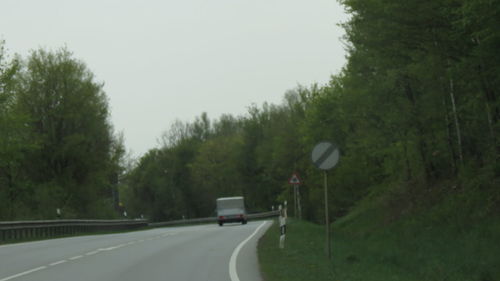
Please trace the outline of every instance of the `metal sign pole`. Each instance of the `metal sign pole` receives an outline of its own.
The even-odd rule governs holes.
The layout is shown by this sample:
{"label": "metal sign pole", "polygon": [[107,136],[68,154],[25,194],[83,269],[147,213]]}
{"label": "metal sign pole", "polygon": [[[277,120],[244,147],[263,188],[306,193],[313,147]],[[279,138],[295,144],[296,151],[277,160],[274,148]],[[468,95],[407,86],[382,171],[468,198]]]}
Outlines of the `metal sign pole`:
{"label": "metal sign pole", "polygon": [[324,180],[325,214],[326,242],[326,248],[328,259],[332,258],[331,257],[330,234],[329,212],[328,209],[328,202],[327,179],[327,170],[329,170],[337,165],[339,159],[340,153],[336,145],[329,142],[321,142],[316,145],[313,150],[311,155],[311,159],[314,165],[320,169],[324,171]]}
{"label": "metal sign pole", "polygon": [[292,185],[293,189],[293,214],[295,218],[301,219],[302,215],[301,214],[300,195],[299,191],[300,181],[297,175],[297,173],[293,173],[291,177],[288,181],[288,183]]}
{"label": "metal sign pole", "polygon": [[300,187],[301,186],[297,185],[297,198],[298,214],[298,218],[301,219],[302,219],[302,210],[301,206],[300,191]]}
{"label": "metal sign pole", "polygon": [[327,189],[328,191],[327,184],[327,173],[325,169],[324,174],[324,186],[325,206],[325,215],[326,221],[325,219],[326,233],[326,247],[327,255],[330,260],[331,257],[330,236],[329,218],[328,203],[328,194]]}
{"label": "metal sign pole", "polygon": [[294,201],[294,207],[293,209],[294,213],[293,213],[295,218],[299,217],[297,215],[297,185],[295,184],[293,185],[294,189],[293,187]]}

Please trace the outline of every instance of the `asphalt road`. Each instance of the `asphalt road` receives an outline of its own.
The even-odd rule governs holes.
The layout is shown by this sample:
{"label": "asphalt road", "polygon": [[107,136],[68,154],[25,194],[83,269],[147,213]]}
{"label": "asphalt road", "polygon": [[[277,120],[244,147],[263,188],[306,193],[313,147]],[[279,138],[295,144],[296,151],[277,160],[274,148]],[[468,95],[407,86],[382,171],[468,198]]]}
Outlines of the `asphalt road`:
{"label": "asphalt road", "polygon": [[151,230],[126,233],[75,237],[32,242],[0,246],[0,281],[12,280],[17,281],[114,281],[152,281],[156,280],[191,281],[253,281],[262,280],[257,263],[256,246],[258,239],[272,223],[269,221],[250,222],[246,225],[236,224],[225,224],[222,228],[215,224],[211,225],[159,228]]}

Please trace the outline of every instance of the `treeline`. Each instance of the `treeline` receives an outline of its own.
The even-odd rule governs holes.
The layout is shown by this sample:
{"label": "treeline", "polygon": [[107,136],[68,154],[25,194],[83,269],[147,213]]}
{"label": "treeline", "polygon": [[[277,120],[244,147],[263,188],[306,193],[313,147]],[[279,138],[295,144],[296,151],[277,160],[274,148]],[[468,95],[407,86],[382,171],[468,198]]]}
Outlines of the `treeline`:
{"label": "treeline", "polygon": [[[74,58],[68,50],[47,51],[42,49],[34,51],[25,59],[18,56],[9,57],[6,51],[4,42],[0,42],[0,220],[68,218],[109,218],[117,215],[115,209],[116,205],[118,177],[123,173],[122,161],[125,151],[122,139],[114,134],[109,118],[108,102],[101,83],[96,81],[92,73],[84,63]],[[59,216],[55,209],[61,210]]]}
{"label": "treeline", "polygon": [[407,204],[419,204],[415,200],[425,200],[417,194],[435,187],[457,193],[467,188],[488,194],[487,208],[498,205],[500,196],[498,191],[500,143],[499,136],[500,103],[499,99],[500,79],[500,1],[471,0],[467,1],[445,0],[432,1],[344,0],[343,4],[352,17],[344,25],[348,61],[342,72],[333,77],[327,85],[300,87],[286,93],[282,105],[251,106],[245,116],[224,116],[212,122],[204,113],[193,123],[177,123],[165,134],[163,147],[152,150],[139,160],[135,168],[129,172],[121,187],[126,207],[135,215],[143,214],[155,220],[177,219],[183,216],[190,217],[213,215],[215,197],[244,195],[250,211],[269,210],[273,205],[292,198],[287,180],[293,172],[298,172],[304,183],[301,188],[304,215],[308,220],[319,221],[323,218],[322,174],[312,166],[309,156],[313,147],[318,141],[329,140],[338,144],[342,153],[340,163],[329,175],[332,216],[345,215],[353,205],[371,192],[389,192],[389,187],[396,187],[414,197]]}
{"label": "treeline", "polygon": [[322,173],[311,165],[310,152],[317,142],[327,140],[337,143],[341,151],[340,163],[329,175],[331,212],[333,217],[343,216],[361,199],[374,192],[391,194],[396,186],[399,194],[409,193],[408,204],[417,204],[428,189],[443,189],[447,195],[467,189],[487,194],[484,208],[496,208],[500,200],[499,184],[500,126],[500,71],[500,4],[498,0],[434,1],[343,0],[343,4],[352,17],[344,25],[348,59],[344,69],[326,84],[295,88],[286,93],[280,105],[251,106],[246,114],[241,116],[226,115],[214,120],[202,113],[194,122],[177,122],[164,134],[161,147],[148,151],[124,176],[123,158],[125,153],[122,139],[114,133],[110,122],[106,95],[85,64],[64,49],[56,51],[36,50],[26,58],[6,56],[3,41],[0,45],[0,220],[56,218],[56,208],[61,209],[63,218],[81,217],[96,218],[115,216],[118,203],[118,187],[126,211],[133,216],[143,215],[154,220],[165,220],[213,215],[215,198],[223,196],[244,195],[250,212],[268,210],[285,200],[292,201],[291,189],[286,180],[296,171],[303,181],[301,188],[302,205],[305,218],[320,222],[323,217]]}

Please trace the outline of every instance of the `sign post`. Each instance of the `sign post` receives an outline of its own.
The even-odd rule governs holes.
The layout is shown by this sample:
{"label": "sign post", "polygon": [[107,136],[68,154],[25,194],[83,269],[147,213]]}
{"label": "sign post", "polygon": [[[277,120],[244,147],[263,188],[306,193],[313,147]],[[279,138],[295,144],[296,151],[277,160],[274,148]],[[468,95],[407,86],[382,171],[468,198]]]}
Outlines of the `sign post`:
{"label": "sign post", "polygon": [[299,219],[302,219],[302,210],[301,205],[300,192],[299,185],[296,185],[297,197],[297,201],[298,213]]}
{"label": "sign post", "polygon": [[300,198],[299,186],[301,182],[297,174],[298,173],[293,173],[290,179],[289,180],[289,184],[293,185],[294,203],[294,214],[295,218],[297,218],[301,219],[302,215],[301,209]]}
{"label": "sign post", "polygon": [[325,215],[326,237],[326,247],[327,255],[329,259],[331,258],[330,233],[329,219],[328,202],[327,174],[327,170],[333,168],[338,162],[340,154],[337,146],[329,142],[321,142],[315,146],[312,152],[311,158],[314,165],[320,169],[324,171],[324,185],[325,207]]}
{"label": "sign post", "polygon": [[325,211],[326,239],[326,247],[327,255],[330,260],[331,257],[331,251],[330,232],[329,217],[328,198],[327,178],[327,174],[326,169],[324,172],[323,170],[324,178],[324,189]]}

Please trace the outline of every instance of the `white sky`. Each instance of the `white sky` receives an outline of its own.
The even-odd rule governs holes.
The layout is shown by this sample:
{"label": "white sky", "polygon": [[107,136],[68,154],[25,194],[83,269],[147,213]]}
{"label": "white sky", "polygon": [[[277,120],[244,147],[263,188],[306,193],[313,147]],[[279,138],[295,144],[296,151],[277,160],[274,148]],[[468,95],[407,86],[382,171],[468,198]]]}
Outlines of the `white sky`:
{"label": "white sky", "polygon": [[158,145],[157,139],[176,120],[191,121],[205,111],[212,120],[225,113],[236,115],[245,114],[252,103],[259,105],[265,102],[281,103],[284,92],[300,84],[307,86],[315,82],[325,84],[331,75],[337,73],[345,63],[345,53],[340,38],[344,32],[336,24],[346,21],[347,15],[335,0],[142,0],[84,0],[2,0],[0,7],[0,38],[5,39],[9,54],[17,53],[26,57],[32,49],[42,48],[55,49],[65,46],[79,59],[83,60],[99,81],[105,82],[104,89],[108,95],[111,109],[111,118],[116,130],[124,132],[127,149],[137,156]]}

